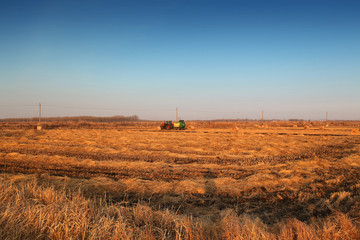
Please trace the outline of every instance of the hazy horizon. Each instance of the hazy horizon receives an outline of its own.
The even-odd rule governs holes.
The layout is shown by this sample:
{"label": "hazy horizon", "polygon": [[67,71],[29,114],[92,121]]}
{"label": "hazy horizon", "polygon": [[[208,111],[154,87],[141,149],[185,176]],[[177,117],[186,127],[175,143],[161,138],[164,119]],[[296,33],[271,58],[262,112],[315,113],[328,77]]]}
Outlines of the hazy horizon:
{"label": "hazy horizon", "polygon": [[[303,114],[274,112],[270,112],[250,113],[247,118],[245,113],[236,112],[232,113],[228,112],[221,112],[225,116],[229,116],[228,118],[224,117],[219,118],[213,117],[207,117],[199,118],[195,119],[183,118],[179,110],[179,119],[183,119],[189,121],[195,121],[220,120],[241,121],[245,120],[255,121],[262,120],[263,115],[265,121],[288,121],[286,120],[295,121],[325,121],[327,116],[329,121],[358,121],[358,119],[352,119],[336,118],[336,116],[331,116],[328,112],[322,113]],[[124,117],[128,117],[137,116],[139,120],[152,121],[156,121],[171,120],[175,121],[176,117],[176,108],[171,110],[173,116],[170,116],[169,111],[170,110],[163,110],[171,117],[165,118],[158,117],[152,118],[141,118],[136,114],[120,115],[122,114],[114,115],[56,115],[50,116],[47,114],[44,115],[44,108],[42,107],[41,113],[41,117],[44,121],[47,118],[75,118],[88,117],[101,118]],[[18,117],[10,117],[0,118],[0,120],[13,119],[35,119],[35,121],[38,121],[39,115],[39,108],[37,105],[37,113],[34,109],[32,116]],[[217,112],[205,111],[200,111],[203,116],[215,116],[221,113]],[[307,116],[303,118],[295,117],[300,115]],[[289,115],[294,117],[284,117]],[[253,117],[250,117],[251,113]],[[237,116],[243,116],[241,117],[235,117]]]}
{"label": "hazy horizon", "polygon": [[9,118],[34,117],[38,116],[38,103],[42,103],[42,113],[43,117],[138,115],[141,120],[175,120],[175,108],[179,107],[180,115],[185,120],[236,119],[260,119],[263,109],[265,119],[299,119],[324,120],[328,111],[330,120],[360,120],[360,1],[295,0],[291,1],[170,1],[164,0],[142,1],[87,0],[87,1],[0,1],[0,119]]}

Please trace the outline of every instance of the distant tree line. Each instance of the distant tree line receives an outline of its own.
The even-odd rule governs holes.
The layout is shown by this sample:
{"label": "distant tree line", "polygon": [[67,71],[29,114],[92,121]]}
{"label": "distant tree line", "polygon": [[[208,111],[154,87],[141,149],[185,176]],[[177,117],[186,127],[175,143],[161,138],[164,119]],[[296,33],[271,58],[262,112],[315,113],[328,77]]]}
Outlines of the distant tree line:
{"label": "distant tree line", "polygon": [[[85,116],[67,117],[51,117],[41,118],[41,121],[48,122],[69,122],[67,121],[76,122],[121,122],[138,121],[140,120],[138,116],[137,115],[133,115],[131,116],[122,116],[102,117]],[[5,119],[0,119],[0,122],[37,122],[39,118],[7,118]]]}

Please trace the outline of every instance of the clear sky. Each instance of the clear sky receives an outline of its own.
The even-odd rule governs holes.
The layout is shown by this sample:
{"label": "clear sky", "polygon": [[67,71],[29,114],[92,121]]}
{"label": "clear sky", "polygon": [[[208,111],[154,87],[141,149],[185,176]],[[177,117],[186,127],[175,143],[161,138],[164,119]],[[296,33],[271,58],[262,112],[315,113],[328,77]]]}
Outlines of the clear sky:
{"label": "clear sky", "polygon": [[360,119],[360,1],[302,0],[265,0],[206,1],[188,0],[129,0],[39,1],[1,0],[0,5],[0,118],[38,116],[38,103],[42,103],[44,116],[71,116],[90,115],[94,116],[137,115],[142,119],[174,119],[177,106],[183,119],[260,118],[262,109],[267,119],[286,119],[290,118],[325,119],[325,113],[329,111],[329,119]]}

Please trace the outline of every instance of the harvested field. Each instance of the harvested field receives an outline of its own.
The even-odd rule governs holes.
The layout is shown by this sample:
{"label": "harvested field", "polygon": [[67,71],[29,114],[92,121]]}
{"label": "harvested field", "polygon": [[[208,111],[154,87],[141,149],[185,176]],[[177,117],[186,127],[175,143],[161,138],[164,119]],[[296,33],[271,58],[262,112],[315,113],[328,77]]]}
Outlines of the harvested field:
{"label": "harvested field", "polygon": [[[16,128],[18,123],[1,123],[0,128],[0,164],[2,192],[0,196],[1,227],[9,230],[0,232],[1,238],[15,238],[16,231],[22,231],[24,238],[57,239],[69,238],[102,239],[106,238],[121,239],[163,239],[296,239],[356,239],[360,239],[360,135],[353,133],[360,123],[342,124],[321,128],[315,124],[311,127],[293,127],[293,123],[269,123],[267,128],[260,128],[254,124],[205,122],[190,123],[187,131],[164,131],[156,130],[157,123],[138,123],[131,125],[120,125],[102,124],[100,128],[93,124],[55,127],[50,124],[43,130],[37,131],[28,127]],[[18,209],[17,216],[27,215],[19,206],[20,199],[33,214],[60,214],[57,225],[52,225],[44,220],[45,227],[30,233],[24,227],[39,224],[36,219],[25,218],[19,222],[11,218],[10,209]],[[81,219],[81,211],[77,212],[78,229],[62,229],[73,224],[73,219],[66,219],[61,211],[47,212],[45,206],[39,211],[38,206],[64,205],[68,208],[72,204],[78,209],[78,202],[83,202],[91,213],[87,218]],[[100,232],[107,228],[110,235]],[[11,230],[9,226],[14,223],[18,225]]]}

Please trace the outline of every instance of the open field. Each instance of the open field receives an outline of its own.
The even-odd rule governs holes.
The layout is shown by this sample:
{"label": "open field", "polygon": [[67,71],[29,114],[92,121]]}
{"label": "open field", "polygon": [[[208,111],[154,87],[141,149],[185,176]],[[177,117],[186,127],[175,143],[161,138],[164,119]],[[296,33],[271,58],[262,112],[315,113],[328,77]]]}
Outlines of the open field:
{"label": "open field", "polygon": [[136,123],[51,123],[43,125],[45,129],[37,132],[30,123],[0,123],[0,227],[0,238],[21,239],[27,238],[54,239],[279,239],[360,239],[360,147],[359,122],[330,123],[329,127],[322,127],[320,122],[312,123],[272,122],[261,127],[259,122],[190,122],[186,131],[159,131],[157,122],[140,122]]}

